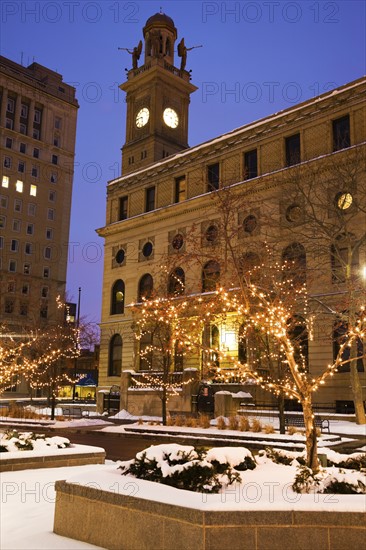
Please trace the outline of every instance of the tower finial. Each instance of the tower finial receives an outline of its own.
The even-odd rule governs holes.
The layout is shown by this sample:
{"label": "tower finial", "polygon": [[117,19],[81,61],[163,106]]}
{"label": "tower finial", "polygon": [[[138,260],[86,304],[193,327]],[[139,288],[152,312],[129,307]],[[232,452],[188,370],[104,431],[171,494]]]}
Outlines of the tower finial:
{"label": "tower finial", "polygon": [[163,14],[162,8],[160,5],[160,14]]}

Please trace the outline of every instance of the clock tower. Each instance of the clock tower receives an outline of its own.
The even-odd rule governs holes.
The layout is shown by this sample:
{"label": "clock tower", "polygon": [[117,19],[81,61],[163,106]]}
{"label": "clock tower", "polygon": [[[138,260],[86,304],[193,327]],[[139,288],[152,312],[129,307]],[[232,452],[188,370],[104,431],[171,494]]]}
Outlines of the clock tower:
{"label": "clock tower", "polygon": [[190,81],[190,73],[185,70],[187,51],[183,38],[178,45],[178,54],[181,58],[180,69],[174,66],[174,50],[177,37],[177,30],[172,19],[163,13],[157,13],[148,19],[143,29],[144,45],[144,64],[138,67],[138,61],[142,52],[142,41],[131,51],[133,68],[127,72],[127,81],[119,87],[126,92],[127,111],[126,130],[126,141],[122,149],[122,174],[124,175],[159,161],[188,147],[188,112],[191,93],[198,89]]}

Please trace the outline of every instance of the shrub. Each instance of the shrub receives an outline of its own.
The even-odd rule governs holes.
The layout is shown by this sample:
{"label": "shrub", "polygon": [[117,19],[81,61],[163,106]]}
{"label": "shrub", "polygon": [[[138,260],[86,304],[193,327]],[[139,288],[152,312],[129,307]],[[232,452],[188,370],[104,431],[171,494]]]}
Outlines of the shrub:
{"label": "shrub", "polygon": [[220,430],[225,430],[226,428],[226,419],[222,416],[221,416],[217,418],[217,428]]}
{"label": "shrub", "polygon": [[266,448],[266,450],[260,452],[277,464],[291,465],[295,459],[298,463],[305,466],[305,454],[303,451],[302,453],[271,448]]}
{"label": "shrub", "polygon": [[256,464],[250,452],[244,448],[230,448],[196,449],[190,446],[182,446],[175,444],[164,444],[151,447],[137,454],[135,459],[119,466],[123,475],[129,474],[135,477],[172,486],[177,488],[206,493],[217,493],[223,486],[227,486],[237,481],[241,482],[239,471],[256,468]]}
{"label": "shrub", "polygon": [[275,433],[275,430],[273,425],[271,424],[265,424],[263,428],[264,428],[264,432],[267,434],[270,434]]}
{"label": "shrub", "polygon": [[237,430],[239,425],[239,421],[237,416],[230,416],[229,419],[228,426],[230,430]]}
{"label": "shrub", "polygon": [[193,428],[197,427],[197,422],[198,422],[196,418],[194,417],[187,417],[186,420],[186,425],[187,427],[191,427]]}
{"label": "shrub", "polygon": [[249,431],[250,429],[250,423],[248,417],[244,416],[240,416],[239,419],[239,427],[240,431]]}
{"label": "shrub", "polygon": [[141,418],[139,418],[138,421],[138,425],[143,425],[144,423],[143,419]]}
{"label": "shrub", "polygon": [[202,414],[199,418],[198,423],[200,427],[205,428],[205,429],[210,428],[210,418],[208,415]]}
{"label": "shrub", "polygon": [[341,469],[333,469],[333,471],[325,470],[321,470],[316,474],[309,468],[305,466],[301,466],[292,486],[293,490],[298,493],[320,493],[343,494],[366,494],[366,485],[362,479],[361,481],[359,472],[354,472],[345,474]]}
{"label": "shrub", "polygon": [[174,425],[180,427],[185,425],[185,417],[182,415],[176,415],[174,418]]}
{"label": "shrub", "polygon": [[297,429],[295,426],[288,426],[287,433],[290,435],[294,435],[298,433],[299,433],[298,427]]}
{"label": "shrub", "polygon": [[260,420],[256,418],[253,418],[252,421],[251,426],[251,430],[254,432],[261,432],[262,430],[262,424]]}

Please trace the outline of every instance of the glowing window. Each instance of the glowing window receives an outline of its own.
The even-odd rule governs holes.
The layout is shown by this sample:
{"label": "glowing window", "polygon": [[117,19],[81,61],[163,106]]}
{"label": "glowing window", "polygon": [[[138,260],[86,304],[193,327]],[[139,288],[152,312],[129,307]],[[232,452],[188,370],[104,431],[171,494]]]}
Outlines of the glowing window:
{"label": "glowing window", "polygon": [[9,187],[9,177],[7,176],[3,176],[2,179],[2,187],[7,188]]}
{"label": "glowing window", "polygon": [[31,184],[30,189],[30,195],[32,196],[36,196],[37,194],[37,186],[35,184]]}
{"label": "glowing window", "polygon": [[24,192],[23,191],[23,181],[19,180],[17,180],[16,183],[15,188],[16,186],[16,191],[20,193]]}

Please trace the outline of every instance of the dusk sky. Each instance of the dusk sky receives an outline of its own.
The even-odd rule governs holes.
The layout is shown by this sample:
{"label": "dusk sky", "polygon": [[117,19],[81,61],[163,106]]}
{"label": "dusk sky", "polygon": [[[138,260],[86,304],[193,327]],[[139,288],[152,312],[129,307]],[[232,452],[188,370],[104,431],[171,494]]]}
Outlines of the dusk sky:
{"label": "dusk sky", "polygon": [[[365,75],[366,29],[365,2],[361,0],[319,1],[247,1],[243,2],[151,1],[134,2],[113,0],[95,1],[80,0],[10,1],[3,0],[1,7],[1,54],[25,66],[35,61],[61,73],[65,81],[76,87],[79,104],[74,185],[70,238],[72,253],[69,258],[67,286],[70,300],[77,300],[77,289],[81,285],[81,314],[96,323],[100,320],[103,267],[103,242],[94,231],[105,224],[106,183],[120,174],[120,149],[125,139],[125,108],[124,95],[117,86],[125,80],[125,68],[131,69],[131,56],[117,47],[134,48],[142,37],[142,29],[148,17],[160,10],[172,17],[178,30],[178,42],[183,36],[187,47],[202,45],[188,53],[187,70],[192,70],[192,81],[199,89],[191,96],[189,132],[189,142],[192,146],[248,123],[301,102]],[[181,60],[176,56],[175,66]]]}

